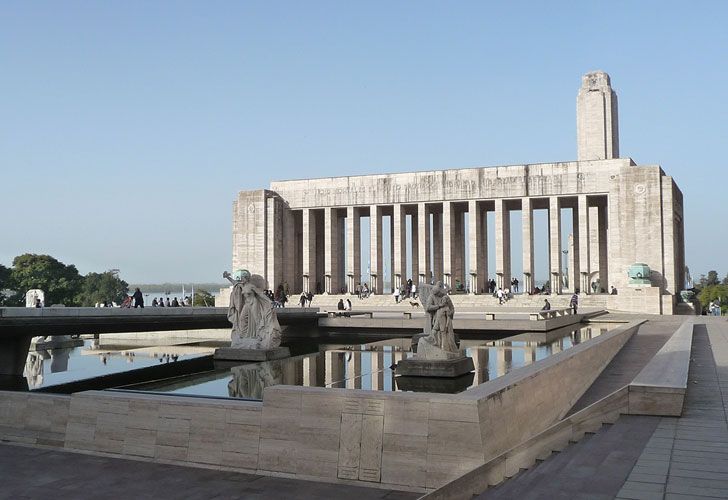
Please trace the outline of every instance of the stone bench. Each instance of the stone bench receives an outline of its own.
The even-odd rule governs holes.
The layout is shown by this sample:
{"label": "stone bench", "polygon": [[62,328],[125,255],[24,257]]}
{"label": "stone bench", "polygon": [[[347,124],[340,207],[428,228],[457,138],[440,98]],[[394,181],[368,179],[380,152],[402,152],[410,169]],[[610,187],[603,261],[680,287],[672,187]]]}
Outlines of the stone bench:
{"label": "stone bench", "polygon": [[346,317],[363,316],[370,319],[374,316],[372,312],[363,312],[341,311],[328,311],[326,316],[330,318],[341,317]]}
{"label": "stone bench", "polygon": [[555,309],[547,310],[529,314],[529,319],[533,321],[538,321],[547,319],[551,319],[564,316],[573,315],[573,309],[569,308],[562,308],[560,309]]}
{"label": "stone bench", "polygon": [[650,361],[635,378],[629,386],[629,413],[640,415],[669,416],[681,416],[688,383],[688,374],[690,362],[694,323],[694,319],[688,319],[679,327]]}

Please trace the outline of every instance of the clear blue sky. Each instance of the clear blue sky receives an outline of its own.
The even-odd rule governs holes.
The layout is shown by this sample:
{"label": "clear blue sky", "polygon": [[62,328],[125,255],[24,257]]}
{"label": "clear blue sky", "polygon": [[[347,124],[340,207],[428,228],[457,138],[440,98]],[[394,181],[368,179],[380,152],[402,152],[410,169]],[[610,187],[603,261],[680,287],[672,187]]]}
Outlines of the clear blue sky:
{"label": "clear blue sky", "polygon": [[611,2],[241,2],[37,2],[5,0],[0,6],[0,114],[0,262],[8,266],[13,256],[26,252],[48,253],[87,272],[118,268],[129,282],[216,281],[231,261],[231,203],[238,190],[268,187],[270,180],[566,160],[575,160],[575,100],[582,73],[596,69],[608,71],[620,99],[620,152],[641,164],[659,164],[674,177],[685,195],[687,262],[695,276],[712,268],[726,275],[724,200],[728,177],[725,149],[728,137],[728,2],[615,1]]}

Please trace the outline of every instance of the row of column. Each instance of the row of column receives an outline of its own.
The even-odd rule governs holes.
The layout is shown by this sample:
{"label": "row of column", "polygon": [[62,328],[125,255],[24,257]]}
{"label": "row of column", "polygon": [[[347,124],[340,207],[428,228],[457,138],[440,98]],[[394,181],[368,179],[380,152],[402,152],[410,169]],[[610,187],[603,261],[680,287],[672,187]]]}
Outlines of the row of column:
{"label": "row of column", "polygon": [[[563,289],[561,224],[561,209],[566,205],[573,209],[573,234],[568,251],[569,261],[570,289],[578,288],[582,292],[591,294],[593,278],[598,273],[601,288],[606,288],[607,214],[605,197],[602,203],[592,204],[586,194],[577,197],[523,198],[519,200],[474,200],[455,202],[382,205],[363,207],[304,209],[302,215],[303,273],[303,291],[337,293],[343,288],[353,293],[357,284],[367,282],[373,293],[384,293],[382,217],[386,214],[391,216],[390,234],[393,287],[401,287],[407,279],[406,217],[411,214],[411,275],[414,282],[430,282],[434,278],[453,288],[458,278],[464,285],[470,277],[470,293],[482,293],[488,286],[487,210],[495,212],[495,276],[497,287],[508,288],[511,283],[511,243],[510,210],[522,210],[523,276],[522,291],[534,290],[534,243],[533,210],[539,208],[548,208],[549,258],[550,287],[552,293],[561,293]],[[370,216],[370,276],[361,276],[361,216]],[[470,256],[469,269],[465,269],[465,244],[467,240]],[[318,277],[324,276],[323,290],[317,290]],[[464,216],[468,218],[468,235],[465,234]],[[321,253],[323,252],[323,273],[319,270]],[[319,248],[323,230],[323,248]]]}

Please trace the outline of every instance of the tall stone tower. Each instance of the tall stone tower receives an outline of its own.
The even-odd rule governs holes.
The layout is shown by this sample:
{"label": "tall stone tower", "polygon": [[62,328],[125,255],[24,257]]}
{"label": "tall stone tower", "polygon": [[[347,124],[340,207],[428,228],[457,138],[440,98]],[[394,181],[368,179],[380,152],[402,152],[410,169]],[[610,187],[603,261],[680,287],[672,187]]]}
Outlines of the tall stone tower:
{"label": "tall stone tower", "polygon": [[578,161],[587,160],[610,159],[619,158],[617,95],[611,87],[609,75],[601,70],[585,74],[582,78],[582,85],[577,96],[577,157]]}

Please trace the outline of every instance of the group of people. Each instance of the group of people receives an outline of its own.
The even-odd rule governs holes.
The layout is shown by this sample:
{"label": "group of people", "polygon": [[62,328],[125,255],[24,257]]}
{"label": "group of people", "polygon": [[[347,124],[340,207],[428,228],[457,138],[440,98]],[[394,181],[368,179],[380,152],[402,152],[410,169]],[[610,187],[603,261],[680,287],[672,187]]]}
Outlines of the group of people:
{"label": "group of people", "polygon": [[408,279],[405,285],[400,288],[395,288],[393,295],[396,303],[398,303],[402,300],[407,299],[417,299],[417,286],[412,279]]}
{"label": "group of people", "polygon": [[358,297],[360,300],[368,298],[371,294],[371,292],[369,288],[367,283],[361,284],[362,283],[357,283],[355,287],[355,293]]}
{"label": "group of people", "polygon": [[264,294],[270,299],[274,308],[280,308],[285,307],[285,305],[288,301],[288,293],[286,292],[288,285],[286,281],[278,286],[275,292],[268,290],[264,290]]}
{"label": "group of people", "polygon": [[310,307],[312,301],[314,297],[314,294],[310,292],[306,293],[307,292],[302,292],[301,297],[300,295],[299,303],[301,307]]}
{"label": "group of people", "polygon": [[337,305],[337,310],[342,311],[351,311],[352,309],[352,305],[351,300],[347,298],[346,300],[342,299],[340,299]]}
{"label": "group of people", "polygon": [[[573,311],[574,314],[578,314],[577,313],[579,302],[579,298],[577,293],[573,293],[570,299],[569,306]],[[548,299],[544,299],[544,306],[540,309],[543,311],[547,311],[551,310],[551,304]]]}
{"label": "group of people", "polygon": [[[160,299],[154,298],[152,302],[152,307],[191,307],[191,299],[189,296],[185,296],[182,300],[178,300],[176,296],[170,301],[169,296],[165,299],[160,297]],[[142,306],[143,308],[143,301]]]}

